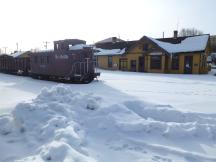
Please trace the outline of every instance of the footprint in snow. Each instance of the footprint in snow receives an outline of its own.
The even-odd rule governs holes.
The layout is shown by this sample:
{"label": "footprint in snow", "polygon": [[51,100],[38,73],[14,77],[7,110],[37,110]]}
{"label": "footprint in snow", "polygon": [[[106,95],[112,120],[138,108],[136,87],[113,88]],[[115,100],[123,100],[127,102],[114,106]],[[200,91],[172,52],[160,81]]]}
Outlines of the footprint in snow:
{"label": "footprint in snow", "polygon": [[152,160],[156,162],[172,162],[172,160],[170,159],[158,156],[153,156]]}

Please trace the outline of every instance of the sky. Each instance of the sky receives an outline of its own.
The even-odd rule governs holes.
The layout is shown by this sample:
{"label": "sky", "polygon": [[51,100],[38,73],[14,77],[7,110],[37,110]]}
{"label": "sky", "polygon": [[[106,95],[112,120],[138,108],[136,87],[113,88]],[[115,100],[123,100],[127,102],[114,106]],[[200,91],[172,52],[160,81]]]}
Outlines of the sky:
{"label": "sky", "polygon": [[0,0],[0,19],[1,23],[0,32],[0,47],[3,53],[5,51],[4,47],[7,47],[6,52],[9,53],[17,48],[16,43],[18,43],[19,50],[28,50],[37,48],[44,49],[44,42],[48,41],[49,48],[53,48],[53,40],[70,39],[76,38],[85,40],[90,44],[106,38],[115,36],[125,40],[135,40],[139,39],[144,35],[157,38],[162,37],[162,33],[165,32],[165,37],[169,37],[173,36],[173,30],[184,28],[196,28],[208,34],[216,35],[216,21],[215,23],[216,13],[215,8],[216,4],[216,0]]}

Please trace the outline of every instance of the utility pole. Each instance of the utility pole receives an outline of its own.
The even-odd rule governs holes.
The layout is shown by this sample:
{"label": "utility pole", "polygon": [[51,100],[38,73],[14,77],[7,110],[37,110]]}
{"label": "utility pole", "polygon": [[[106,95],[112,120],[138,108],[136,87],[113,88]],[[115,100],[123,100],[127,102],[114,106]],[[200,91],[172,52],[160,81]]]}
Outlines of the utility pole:
{"label": "utility pole", "polygon": [[51,42],[46,41],[44,41],[46,42],[42,42],[44,43],[44,46],[47,50],[48,44],[49,43]]}
{"label": "utility pole", "polygon": [[16,46],[17,53],[19,50],[19,45],[17,41]]}
{"label": "utility pole", "polygon": [[9,47],[1,47],[4,49],[6,55],[7,48]]}
{"label": "utility pole", "polygon": [[120,34],[118,32],[118,37],[120,40]]}

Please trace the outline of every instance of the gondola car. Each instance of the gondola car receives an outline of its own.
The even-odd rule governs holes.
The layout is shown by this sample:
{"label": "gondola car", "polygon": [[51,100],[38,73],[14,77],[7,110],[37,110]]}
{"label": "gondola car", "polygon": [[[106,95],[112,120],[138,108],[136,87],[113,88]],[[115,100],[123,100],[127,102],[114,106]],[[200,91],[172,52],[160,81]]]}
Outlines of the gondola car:
{"label": "gondola car", "polygon": [[93,52],[91,47],[87,46],[85,41],[77,39],[65,39],[67,40],[54,41],[54,50],[48,51],[47,50],[43,51],[35,52],[30,54],[30,62],[31,66],[30,73],[33,78],[43,79],[48,80],[54,80],[66,82],[77,82],[88,83],[92,81],[99,73],[95,73],[95,69],[93,59]]}
{"label": "gondola car", "polygon": [[30,51],[25,51],[27,52],[16,52],[13,54],[12,55],[14,59],[16,74],[23,75],[28,75],[30,70]]}
{"label": "gondola car", "polygon": [[0,71],[5,73],[14,74],[18,74],[27,75],[30,69],[30,63],[29,52],[14,52],[16,53],[8,54],[1,54],[0,57]]}
{"label": "gondola car", "polygon": [[11,55],[7,54],[1,54],[0,57],[0,71],[4,73],[15,73],[16,69],[15,68],[15,64],[14,59]]}

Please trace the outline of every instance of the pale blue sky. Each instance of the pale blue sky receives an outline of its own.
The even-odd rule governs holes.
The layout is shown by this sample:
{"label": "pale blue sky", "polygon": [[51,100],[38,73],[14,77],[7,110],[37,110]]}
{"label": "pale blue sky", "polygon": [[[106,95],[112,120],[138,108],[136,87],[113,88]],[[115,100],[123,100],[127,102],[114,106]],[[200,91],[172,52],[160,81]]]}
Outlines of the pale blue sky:
{"label": "pale blue sky", "polygon": [[177,29],[177,22],[179,29],[184,28],[190,28],[194,27],[201,30],[205,33],[216,34],[216,13],[215,8],[216,4],[216,0],[0,0],[0,18],[1,22],[0,39],[0,48],[5,46],[9,47],[9,50],[16,50],[16,42],[18,42],[21,49],[26,50],[31,48],[42,47],[44,41],[50,41],[69,38],[78,38],[87,40],[90,43],[112,36],[116,36],[120,35],[121,38],[127,40],[132,40],[141,38],[144,34],[153,37],[162,37],[162,32],[165,32],[165,36],[168,37],[172,36],[173,30]]}

